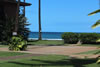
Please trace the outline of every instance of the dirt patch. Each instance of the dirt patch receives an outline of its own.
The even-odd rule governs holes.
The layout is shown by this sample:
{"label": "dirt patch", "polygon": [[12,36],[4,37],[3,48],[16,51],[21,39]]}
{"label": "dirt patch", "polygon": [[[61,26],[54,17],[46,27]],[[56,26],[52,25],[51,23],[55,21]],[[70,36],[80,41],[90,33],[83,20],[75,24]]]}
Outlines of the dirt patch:
{"label": "dirt patch", "polygon": [[[35,54],[52,54],[65,55],[71,55],[77,53],[90,51],[98,49],[96,48],[98,47],[94,47],[90,46],[92,47],[88,46],[28,46],[27,51],[17,51],[20,52],[28,53]],[[9,51],[7,47],[2,47],[1,46],[0,51]],[[10,50],[10,52],[11,52],[11,51]]]}
{"label": "dirt patch", "polygon": [[30,46],[32,47],[29,46],[27,50],[28,51],[22,51],[22,52],[36,54],[52,54],[65,55],[71,55],[77,53],[89,51],[95,50],[98,48],[96,47],[92,47],[88,46],[90,47],[84,46]]}

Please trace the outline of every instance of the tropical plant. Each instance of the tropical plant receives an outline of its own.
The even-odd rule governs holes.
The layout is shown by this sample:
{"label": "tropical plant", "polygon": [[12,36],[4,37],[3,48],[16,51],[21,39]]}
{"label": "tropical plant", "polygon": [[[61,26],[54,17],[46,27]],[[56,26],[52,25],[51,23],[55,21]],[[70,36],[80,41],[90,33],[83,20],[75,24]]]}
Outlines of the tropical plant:
{"label": "tropical plant", "polygon": [[[98,21],[94,24],[92,26],[93,29],[99,26],[100,24],[100,20],[96,20]],[[100,13],[100,9],[97,10],[93,12],[88,14],[88,16],[95,15],[93,14]]]}
{"label": "tropical plant", "polygon": [[93,25],[92,26],[93,29],[99,26],[100,26],[100,20],[96,20],[98,21]]}
{"label": "tropical plant", "polygon": [[[99,26],[100,24],[100,20],[99,20],[93,25],[92,26],[93,29]],[[100,13],[100,9],[99,9],[87,15],[90,16],[94,14],[99,13]],[[97,62],[98,63],[100,63],[100,57]],[[99,1],[100,3],[100,0]],[[100,4],[99,3],[99,5],[100,5]],[[98,41],[98,40],[97,39],[97,41]]]}
{"label": "tropical plant", "polygon": [[22,36],[26,41],[28,37],[30,30],[29,32],[29,28],[26,27],[30,25],[28,21],[27,23],[27,19],[28,18],[24,17],[24,14],[20,14],[19,18],[18,31],[18,35]]}
{"label": "tropical plant", "polygon": [[97,10],[92,12],[87,15],[90,16],[100,12],[100,9]]}
{"label": "tropical plant", "polygon": [[[10,38],[13,36],[12,33],[14,31],[15,25],[16,21],[15,23],[15,18],[12,18],[6,17],[6,20],[0,19],[0,41],[4,43],[4,44],[9,42]],[[25,40],[27,40],[29,32],[31,32],[28,30],[30,29],[26,27],[30,25],[28,21],[27,23],[27,18],[23,16],[25,15],[21,14],[19,16],[18,32],[18,35],[22,36]]]}
{"label": "tropical plant", "polygon": [[13,36],[10,41],[9,44],[9,50],[17,51],[26,50],[27,46],[27,41],[25,41],[20,35],[19,37]]}
{"label": "tropical plant", "polygon": [[4,25],[3,26],[4,29],[2,29],[2,33],[1,38],[2,36],[2,41],[4,44],[8,42],[9,42],[9,41],[12,36],[12,32],[14,28],[14,26],[15,20],[13,19],[11,19],[7,17],[5,22],[2,22],[6,24]]}
{"label": "tropical plant", "polygon": [[4,9],[1,5],[0,8],[0,41],[2,41],[4,36],[3,34],[4,34],[5,27],[4,27],[6,23],[6,19],[5,21],[6,17],[5,19],[5,14],[3,10]]}

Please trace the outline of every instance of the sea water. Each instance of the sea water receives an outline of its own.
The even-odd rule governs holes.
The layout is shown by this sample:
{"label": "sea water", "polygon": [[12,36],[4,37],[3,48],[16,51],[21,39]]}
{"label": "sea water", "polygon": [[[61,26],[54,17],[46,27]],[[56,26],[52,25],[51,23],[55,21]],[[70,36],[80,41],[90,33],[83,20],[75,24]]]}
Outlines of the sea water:
{"label": "sea water", "polygon": [[[42,32],[42,39],[45,40],[62,40],[62,39],[61,35],[65,32]],[[39,36],[39,33],[37,32],[30,32],[29,35],[29,39],[33,39],[37,40]]]}

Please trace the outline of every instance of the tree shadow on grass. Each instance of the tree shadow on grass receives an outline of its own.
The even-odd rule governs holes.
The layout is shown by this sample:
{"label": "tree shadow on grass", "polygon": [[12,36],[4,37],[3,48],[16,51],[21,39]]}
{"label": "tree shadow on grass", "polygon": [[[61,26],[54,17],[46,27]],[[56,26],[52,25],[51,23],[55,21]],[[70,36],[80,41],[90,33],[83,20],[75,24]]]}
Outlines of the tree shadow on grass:
{"label": "tree shadow on grass", "polygon": [[39,46],[63,46],[65,44],[29,44],[27,45]]}
{"label": "tree shadow on grass", "polygon": [[[53,61],[51,60],[44,60],[36,59],[35,59],[28,60],[32,63],[24,63],[24,61],[22,62],[17,62],[11,61],[7,63],[11,63],[21,65],[34,67],[35,66],[41,66],[45,67],[50,66],[55,66],[55,67],[59,66],[63,67],[61,66],[65,66],[68,67],[66,66],[79,67],[85,67],[85,65],[89,64],[96,63],[97,59],[66,59]],[[36,63],[35,65],[34,61],[38,62],[40,63]]]}

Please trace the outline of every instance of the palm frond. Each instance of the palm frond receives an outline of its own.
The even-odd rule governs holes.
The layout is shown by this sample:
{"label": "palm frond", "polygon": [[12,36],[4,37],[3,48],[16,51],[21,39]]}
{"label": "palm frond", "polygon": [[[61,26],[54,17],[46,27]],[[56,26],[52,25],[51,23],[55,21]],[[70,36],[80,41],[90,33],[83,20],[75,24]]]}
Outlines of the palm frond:
{"label": "palm frond", "polygon": [[99,39],[95,42],[100,42],[100,39]]}
{"label": "palm frond", "polygon": [[96,28],[96,27],[100,26],[100,20],[98,20],[93,26],[92,24],[92,29]]}
{"label": "palm frond", "polygon": [[88,14],[88,16],[90,16],[100,12],[100,9],[97,10],[93,12]]}

